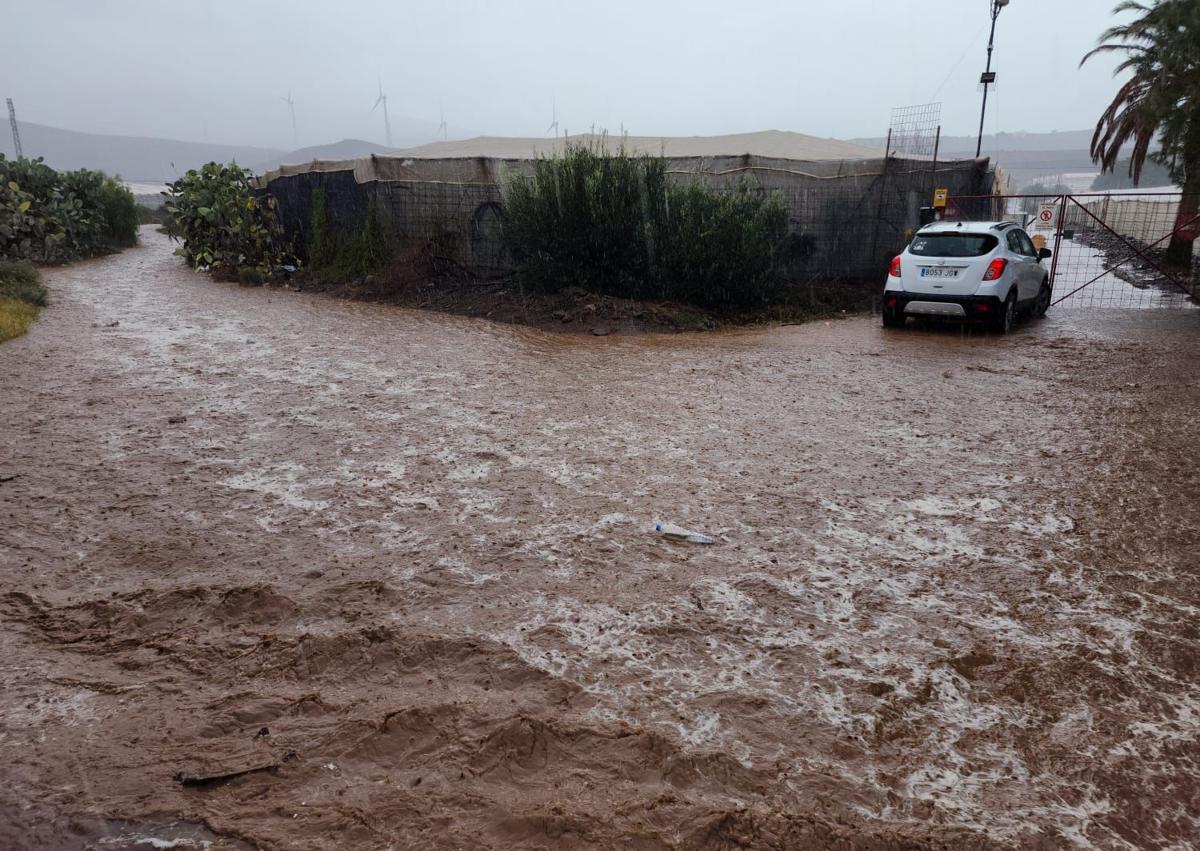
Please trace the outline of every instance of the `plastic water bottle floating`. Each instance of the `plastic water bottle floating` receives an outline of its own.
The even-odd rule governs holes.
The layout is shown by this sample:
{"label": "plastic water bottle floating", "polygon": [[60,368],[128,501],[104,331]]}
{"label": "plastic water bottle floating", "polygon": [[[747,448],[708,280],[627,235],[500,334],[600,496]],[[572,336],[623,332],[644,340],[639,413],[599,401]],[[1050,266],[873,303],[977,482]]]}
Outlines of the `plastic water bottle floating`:
{"label": "plastic water bottle floating", "polygon": [[712,545],[717,542],[713,537],[689,530],[670,524],[655,522],[655,531],[670,540],[705,545]]}

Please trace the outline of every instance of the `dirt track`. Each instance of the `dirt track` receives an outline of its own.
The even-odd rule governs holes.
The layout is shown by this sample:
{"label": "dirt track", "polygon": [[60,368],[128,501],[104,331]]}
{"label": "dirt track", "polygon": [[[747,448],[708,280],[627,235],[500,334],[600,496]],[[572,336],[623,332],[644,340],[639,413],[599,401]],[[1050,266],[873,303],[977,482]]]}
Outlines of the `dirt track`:
{"label": "dirt track", "polygon": [[[48,274],[54,302],[28,336],[0,350],[0,848],[258,847],[276,849],[383,848],[1192,848],[1200,831],[1200,485],[1197,480],[1200,321],[1194,313],[1056,314],[1005,339],[927,329],[885,334],[870,319],[691,337],[561,337],[488,323],[215,283],[182,269],[161,237],[146,232],[143,248]],[[722,536],[714,548],[674,547],[650,533],[658,516]],[[176,781],[268,766],[277,768],[195,786]]]}

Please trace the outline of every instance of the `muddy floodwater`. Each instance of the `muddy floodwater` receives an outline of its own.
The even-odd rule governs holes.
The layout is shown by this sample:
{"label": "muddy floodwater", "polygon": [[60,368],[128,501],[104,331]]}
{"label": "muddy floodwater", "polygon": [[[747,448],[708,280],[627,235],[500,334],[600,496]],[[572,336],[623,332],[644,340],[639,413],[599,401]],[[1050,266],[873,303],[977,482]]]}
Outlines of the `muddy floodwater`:
{"label": "muddy floodwater", "polygon": [[[872,318],[691,336],[577,337],[214,281],[184,269],[163,237],[145,229],[141,248],[47,273],[53,302],[29,334],[0,350],[0,848],[585,849],[1195,848],[1200,834],[1200,320],[1195,311],[1057,312],[1004,338],[931,328],[885,333]],[[652,533],[658,519],[717,536],[711,548],[673,544]]]}

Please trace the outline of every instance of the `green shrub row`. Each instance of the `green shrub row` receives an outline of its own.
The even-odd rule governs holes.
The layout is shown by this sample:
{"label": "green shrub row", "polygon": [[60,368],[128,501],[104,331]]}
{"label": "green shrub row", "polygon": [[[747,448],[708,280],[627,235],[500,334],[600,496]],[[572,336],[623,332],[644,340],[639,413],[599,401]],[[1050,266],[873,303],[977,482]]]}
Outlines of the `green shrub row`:
{"label": "green shrub row", "polygon": [[171,226],[170,217],[164,206],[152,207],[140,204],[137,208],[138,219],[140,224],[155,224],[161,226],[169,231]]}
{"label": "green shrub row", "polygon": [[193,268],[214,271],[251,281],[263,279],[288,260],[290,251],[277,215],[277,202],[273,196],[257,192],[253,184],[253,173],[234,164],[207,163],[199,169],[190,170],[181,178],[168,186],[165,208],[170,219],[169,230],[183,243],[176,253],[184,257]]}
{"label": "green shrub row", "polygon": [[397,247],[393,232],[385,218],[381,215],[375,197],[369,198],[362,228],[352,235],[347,235],[334,228],[329,215],[327,193],[319,187],[313,192],[310,219],[308,250],[308,266],[316,272],[330,272],[342,279],[358,279],[380,270],[394,257]]}
{"label": "green shrub row", "polygon": [[12,299],[39,307],[46,305],[47,292],[41,283],[38,271],[29,260],[0,260],[0,299]]}
{"label": "green shrub row", "polygon": [[0,257],[47,263],[56,263],[110,252],[136,243],[138,224],[137,204],[130,190],[118,180],[98,171],[84,169],[60,172],[47,166],[40,158],[10,160],[0,153]]}
{"label": "green shrub row", "polygon": [[787,209],[778,194],[764,194],[746,184],[719,190],[698,183],[680,184],[668,179],[664,159],[619,151],[611,155],[598,146],[572,145],[559,156],[538,159],[530,175],[517,175],[504,182],[505,236],[523,281],[534,288],[551,292],[574,286],[623,297],[659,298],[707,306],[750,306],[771,300],[778,281],[779,265],[788,230]]}

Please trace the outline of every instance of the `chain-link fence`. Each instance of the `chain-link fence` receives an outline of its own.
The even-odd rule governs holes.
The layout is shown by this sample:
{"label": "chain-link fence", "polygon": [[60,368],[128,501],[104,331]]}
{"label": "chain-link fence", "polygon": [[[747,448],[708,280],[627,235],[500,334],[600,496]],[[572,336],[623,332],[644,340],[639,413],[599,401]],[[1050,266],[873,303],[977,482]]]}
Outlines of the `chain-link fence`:
{"label": "chain-link fence", "polygon": [[1039,247],[1047,247],[1054,253],[1049,262],[1056,306],[1071,308],[1196,308],[1200,289],[1200,260],[1195,237],[1200,236],[1200,198],[1173,193],[1119,192],[1099,194],[951,197],[946,210],[946,219],[965,221],[1013,220],[1025,226]]}
{"label": "chain-link fence", "polygon": [[[927,205],[936,185],[963,196],[989,191],[993,177],[984,159],[938,163],[897,157],[856,160],[797,161],[747,155],[734,157],[688,157],[668,159],[668,173],[672,180],[724,187],[745,183],[761,191],[778,193],[788,209],[790,227],[783,272],[799,293],[808,295],[814,306],[869,306],[885,276],[889,259],[901,250],[919,224],[921,207]],[[303,255],[307,247],[314,192],[324,189],[331,226],[346,235],[362,228],[370,198],[385,214],[395,235],[404,243],[436,241],[442,253],[469,275],[484,278],[507,274],[513,266],[504,241],[503,184],[509,174],[527,172],[531,161],[472,158],[431,160],[380,158],[292,167],[271,175],[264,188],[278,198],[282,223]]]}

